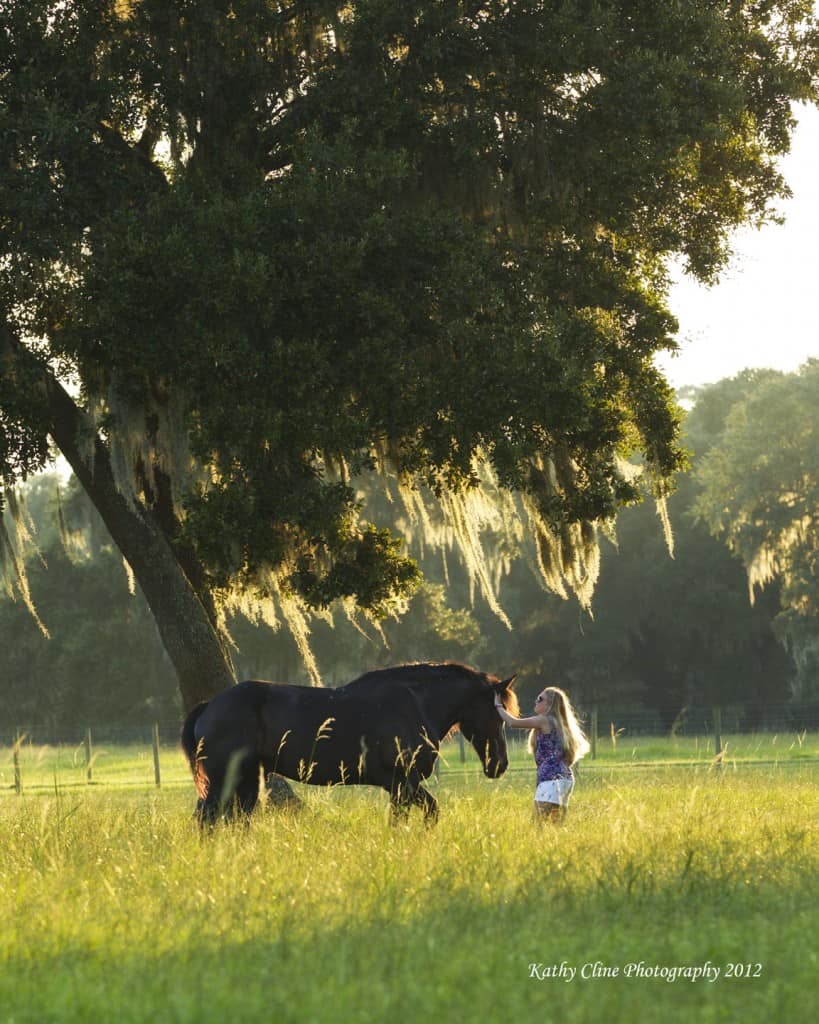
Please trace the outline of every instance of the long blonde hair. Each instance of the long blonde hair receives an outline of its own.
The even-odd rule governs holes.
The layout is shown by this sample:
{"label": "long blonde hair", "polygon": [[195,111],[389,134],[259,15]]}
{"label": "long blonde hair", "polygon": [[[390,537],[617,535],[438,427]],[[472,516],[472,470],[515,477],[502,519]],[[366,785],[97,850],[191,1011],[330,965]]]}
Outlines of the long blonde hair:
{"label": "long blonde hair", "polygon": [[[542,693],[550,695],[551,700],[548,712],[556,721],[558,734],[563,748],[563,755],[567,765],[571,766],[583,757],[590,749],[589,743],[580,725],[576,714],[566,693],[558,687],[546,687]],[[530,753],[534,754],[536,740],[539,730],[533,729],[529,733],[528,746]]]}

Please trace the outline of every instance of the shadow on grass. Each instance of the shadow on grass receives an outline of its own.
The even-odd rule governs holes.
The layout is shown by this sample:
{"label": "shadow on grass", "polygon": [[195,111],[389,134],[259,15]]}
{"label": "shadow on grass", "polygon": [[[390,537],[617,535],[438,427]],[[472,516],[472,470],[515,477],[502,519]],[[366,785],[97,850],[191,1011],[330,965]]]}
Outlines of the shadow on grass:
{"label": "shadow on grass", "polygon": [[[532,1018],[569,1022],[638,1020],[644,1022],[813,1019],[816,966],[806,948],[810,911],[794,893],[784,900],[772,891],[760,899],[739,900],[716,914],[706,900],[693,907],[664,893],[610,906],[592,897],[552,904],[542,897],[505,903],[501,897],[461,898],[452,895],[424,904],[437,909],[397,920],[386,911],[365,922],[324,931],[320,922],[296,935],[288,932],[285,920],[271,909],[268,930],[236,939],[242,928],[233,920],[221,923],[203,914],[171,948],[120,949],[115,935],[107,947],[64,950],[48,956],[17,949],[0,967],[0,1019],[11,1024],[93,1022],[208,1024],[212,1021],[271,1022],[349,1022],[422,1021],[426,1018],[506,1022]],[[722,973],[716,982],[623,976],[627,964],[642,962],[647,967],[719,966]],[[727,963],[762,963],[759,978],[726,979]],[[566,965],[558,976],[539,979],[543,967]],[[596,962],[620,976],[591,977]]]}

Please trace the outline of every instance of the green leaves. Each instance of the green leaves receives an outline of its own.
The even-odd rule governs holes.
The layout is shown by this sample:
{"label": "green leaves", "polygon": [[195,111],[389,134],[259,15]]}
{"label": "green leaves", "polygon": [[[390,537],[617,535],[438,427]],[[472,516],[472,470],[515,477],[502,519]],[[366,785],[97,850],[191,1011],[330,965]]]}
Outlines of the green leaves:
{"label": "green leaves", "polygon": [[819,360],[809,360],[797,374],[768,374],[754,385],[744,380],[745,395],[731,405],[720,437],[698,466],[696,476],[703,490],[693,507],[715,536],[720,537],[745,564],[751,601],[757,590],[774,581],[780,582],[783,612],[776,621],[783,638],[794,654],[804,684],[811,685],[819,650],[819,594],[814,571],[819,552]]}
{"label": "green leaves", "polygon": [[[438,4],[376,0],[298,4],[88,0],[34,1],[0,9],[0,287],[8,325],[78,384],[77,390],[132,504],[157,520],[204,589],[271,589],[269,574],[319,607],[346,595],[379,616],[415,584],[415,569],[386,534],[371,527],[350,475],[388,459],[407,485],[427,484],[437,500],[470,491],[490,475],[503,489],[523,491],[546,546],[564,546],[559,563],[572,564],[571,542],[638,498],[621,460],[638,453],[661,497],[685,459],[677,441],[679,414],[652,355],[674,345],[675,322],[667,309],[665,263],[680,254],[699,277],[710,280],[724,263],[731,228],[763,217],[783,188],[773,162],[788,146],[791,100],[812,97],[817,63],[816,27],[807,0],[769,5],[684,3]],[[20,377],[0,385],[0,456],[9,472],[22,473],[44,458],[46,421]]]}
{"label": "green leaves", "polygon": [[396,610],[396,595],[409,595],[416,589],[422,578],[416,563],[401,553],[402,543],[386,530],[367,525],[362,532],[346,540],[342,548],[336,551],[332,567],[323,576],[302,567],[291,577],[291,582],[301,596],[312,606],[325,608],[340,598],[355,595],[358,606],[375,619],[382,619]]}

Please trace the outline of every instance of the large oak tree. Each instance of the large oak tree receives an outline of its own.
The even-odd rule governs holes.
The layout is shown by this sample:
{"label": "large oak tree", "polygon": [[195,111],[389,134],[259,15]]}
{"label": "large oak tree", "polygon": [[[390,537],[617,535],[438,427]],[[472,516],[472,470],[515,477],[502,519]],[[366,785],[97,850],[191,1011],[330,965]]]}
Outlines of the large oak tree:
{"label": "large oak tree", "polygon": [[[473,515],[480,489],[519,494],[548,583],[587,595],[596,567],[596,528],[638,495],[624,459],[639,451],[658,497],[681,462],[675,408],[652,356],[674,345],[675,324],[665,304],[668,260],[680,256],[695,276],[711,281],[726,261],[731,228],[762,219],[785,187],[775,167],[792,130],[791,100],[813,99],[818,42],[810,2],[616,0],[535,2],[260,0],[0,0],[0,466],[6,490],[61,451],[100,512],[149,601],[188,705],[233,681],[222,623],[226,602],[275,599],[298,632],[302,611],[344,599],[376,617],[387,612],[416,581],[417,572],[385,525],[368,522],[355,488],[355,476],[389,465],[409,489],[423,485],[486,587]],[[19,576],[19,562],[7,533],[1,543]]]}

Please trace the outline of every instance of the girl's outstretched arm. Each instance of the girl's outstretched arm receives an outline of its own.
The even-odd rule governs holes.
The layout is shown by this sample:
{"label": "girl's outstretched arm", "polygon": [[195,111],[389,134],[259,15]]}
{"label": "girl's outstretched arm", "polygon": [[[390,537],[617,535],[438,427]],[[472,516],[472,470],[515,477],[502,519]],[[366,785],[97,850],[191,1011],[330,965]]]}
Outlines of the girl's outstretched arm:
{"label": "girl's outstretched arm", "polygon": [[525,729],[536,729],[547,733],[552,731],[552,725],[548,715],[536,715],[523,718],[518,718],[508,712],[500,703],[496,701],[495,706],[496,710],[505,723],[512,728]]}

